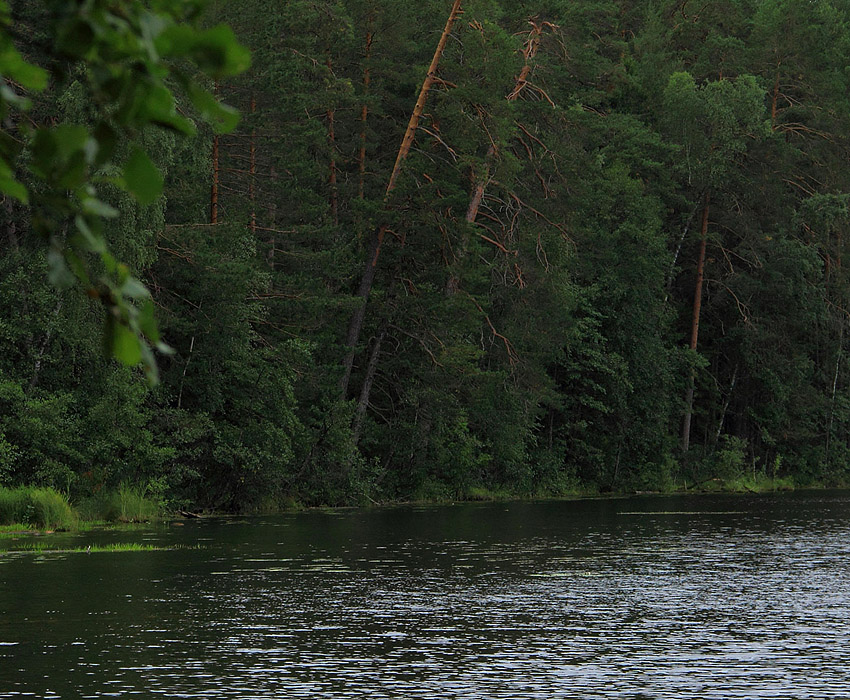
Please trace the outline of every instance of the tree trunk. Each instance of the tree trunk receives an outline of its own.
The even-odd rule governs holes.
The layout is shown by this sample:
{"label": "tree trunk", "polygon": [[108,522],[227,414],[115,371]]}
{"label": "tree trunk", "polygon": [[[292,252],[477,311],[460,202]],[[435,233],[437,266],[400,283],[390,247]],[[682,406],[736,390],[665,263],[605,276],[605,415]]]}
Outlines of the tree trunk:
{"label": "tree trunk", "polygon": [[737,377],[738,365],[736,364],[734,368],[728,391],[727,396],[720,414],[720,417],[715,437],[715,444],[717,444],[721,436],[726,414],[731,401],[731,399],[736,383]]}
{"label": "tree trunk", "polygon": [[832,387],[825,450],[825,462],[827,469],[830,467],[830,457],[831,439],[833,427],[835,404],[838,383],[843,341],[844,320],[842,319],[840,328],[838,345]]}
{"label": "tree trunk", "polygon": [[[697,349],[704,273],[709,211],[709,194],[706,193],[704,202],[701,233],[701,237],[694,297],[690,349],[694,351]],[[686,410],[683,423],[682,436],[682,452],[686,455],[689,449],[690,435],[693,405],[695,378],[695,371],[691,370],[686,398]]]}
{"label": "tree trunk", "polygon": [[371,76],[369,62],[371,55],[371,49],[373,38],[373,32],[370,30],[367,34],[365,43],[363,79],[364,95],[364,101],[361,108],[361,121],[360,144],[358,156],[358,197],[363,200],[365,189],[365,173],[367,133],[368,105],[365,99],[368,97],[371,80]]}
{"label": "tree trunk", "polygon": [[388,322],[384,321],[377,335],[367,364],[366,373],[362,387],[352,426],[353,442],[355,447],[358,445],[367,409],[369,404],[369,400],[377,369],[380,353],[382,343],[387,331]]}
{"label": "tree trunk", "polygon": [[454,0],[444,29],[439,41],[413,111],[393,168],[386,191],[387,197],[395,187],[402,165],[408,154],[414,140],[417,127],[425,106],[430,89],[436,77],[437,68],[454,23],[461,12],[461,0]]}
{"label": "tree trunk", "polygon": [[[249,148],[249,198],[251,206],[251,210],[250,229],[252,233],[252,240],[256,240],[257,223],[256,216],[256,203],[255,188],[256,166],[256,130],[252,124]],[[252,92],[250,103],[250,110],[253,117],[256,111],[256,99]]]}
{"label": "tree trunk", "polygon": [[19,242],[17,232],[17,227],[15,217],[15,207],[12,199],[8,194],[5,198],[4,207],[6,211],[7,219],[7,234],[10,250],[17,252],[19,249]]}
{"label": "tree trunk", "polygon": [[777,106],[779,91],[779,75],[778,66],[772,94],[771,105],[771,125],[772,129],[776,129]]}
{"label": "tree trunk", "polygon": [[182,400],[183,390],[186,374],[193,355],[195,340],[195,336],[192,336],[188,355],[182,371],[178,394],[177,407],[179,410],[182,406]]}
{"label": "tree trunk", "polygon": [[665,284],[665,303],[668,301],[672,285],[677,261],[684,241],[687,235],[698,207],[698,204],[691,212],[686,222],[678,241],[677,247],[670,265],[668,271]]}
{"label": "tree trunk", "polygon": [[[339,385],[339,393],[343,400],[347,398],[350,377],[365,315],[365,310],[374,280],[382,243],[388,227],[388,223],[382,223],[377,226],[370,239],[366,262],[357,294],[361,301],[351,317],[345,343],[347,351],[343,361],[343,373]],[[384,202],[386,208],[389,196],[395,187],[403,164],[409,153],[431,87],[435,78],[438,65],[453,26],[461,11],[461,0],[454,0],[444,29],[439,41],[412,113],[387,185]]]}
{"label": "tree trunk", "polygon": [[[219,187],[220,176],[219,141],[219,136],[216,132],[213,137],[212,158],[212,182],[210,200],[210,223],[215,225],[218,221]],[[218,84],[216,81],[214,89],[214,93],[217,98],[218,95]]]}
{"label": "tree trunk", "polygon": [[[486,154],[483,171],[474,186],[466,214],[465,219],[468,225],[463,231],[458,251],[446,287],[446,294],[453,295],[459,290],[458,266],[468,253],[471,227],[475,223],[489,178],[493,160],[497,152],[495,144],[491,143]],[[530,61],[534,58],[539,47],[542,25],[532,22],[532,29],[527,42],[523,51],[525,63],[516,80],[514,88],[505,98],[510,102],[515,101],[519,96],[527,82],[531,67]]]}
{"label": "tree trunk", "polygon": [[[330,157],[328,182],[330,190],[330,206],[332,221],[335,226],[339,224],[338,212],[337,164],[335,158],[336,145],[335,142],[335,110],[332,106],[326,112],[328,123],[328,142]],[[326,64],[330,72],[333,73],[332,61],[328,56]]]}
{"label": "tree trunk", "polygon": [[[38,352],[35,359],[33,372],[27,388],[27,395],[30,395],[37,385],[39,380],[44,356],[52,336],[52,328],[48,327],[44,335]],[[62,307],[62,300],[58,299],[51,316],[55,319],[58,315]]]}

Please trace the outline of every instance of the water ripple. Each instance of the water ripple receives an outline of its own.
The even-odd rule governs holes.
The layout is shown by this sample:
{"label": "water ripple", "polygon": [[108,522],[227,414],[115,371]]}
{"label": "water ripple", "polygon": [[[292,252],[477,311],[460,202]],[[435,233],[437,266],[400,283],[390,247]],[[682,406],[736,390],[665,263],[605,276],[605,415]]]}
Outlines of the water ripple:
{"label": "water ripple", "polygon": [[[50,562],[52,576],[80,576],[36,591],[32,601],[25,591],[34,571],[24,560],[5,565],[0,608],[0,697],[337,698],[673,698],[847,698],[850,661],[850,500],[817,496],[747,510],[725,498],[688,501],[686,509],[637,499],[602,517],[586,505],[575,515],[570,504],[477,507],[400,512],[405,522],[385,532],[386,512],[274,520],[274,543],[260,536],[258,521],[222,523],[203,551],[143,553],[133,571],[94,571],[94,556],[70,572],[68,563]],[[451,521],[434,531],[437,517]]]}

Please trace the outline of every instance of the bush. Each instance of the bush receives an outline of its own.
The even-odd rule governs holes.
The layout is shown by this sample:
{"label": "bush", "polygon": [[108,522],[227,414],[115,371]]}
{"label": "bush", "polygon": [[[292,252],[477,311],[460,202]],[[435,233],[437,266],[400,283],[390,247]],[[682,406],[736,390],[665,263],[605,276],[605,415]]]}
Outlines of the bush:
{"label": "bush", "polygon": [[70,505],[65,495],[48,488],[19,487],[14,489],[0,488],[0,524],[20,523],[46,529],[72,529],[77,523],[77,517]]}
{"label": "bush", "polygon": [[747,469],[746,461],[747,453],[747,440],[725,434],[721,439],[721,445],[715,456],[715,472],[717,477],[724,480],[731,480],[745,476]]}

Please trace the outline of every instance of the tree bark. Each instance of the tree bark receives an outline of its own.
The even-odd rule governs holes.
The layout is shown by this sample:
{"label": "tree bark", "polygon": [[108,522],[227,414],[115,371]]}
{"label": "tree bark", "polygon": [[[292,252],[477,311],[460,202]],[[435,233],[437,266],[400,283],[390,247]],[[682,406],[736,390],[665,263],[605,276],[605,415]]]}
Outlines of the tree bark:
{"label": "tree bark", "polygon": [[[343,401],[347,396],[351,373],[365,315],[366,306],[374,280],[383,240],[388,227],[388,223],[381,223],[376,228],[370,238],[367,257],[357,294],[360,301],[350,320],[345,343],[347,351],[343,361],[343,374],[339,383],[339,393]],[[461,11],[461,0],[454,0],[449,15],[431,62],[398,152],[396,160],[387,185],[384,202],[386,208],[390,193],[394,190],[403,164],[409,153],[431,87],[436,77],[437,68],[453,26]]]}
{"label": "tree bark", "polygon": [[[698,341],[704,271],[710,201],[709,194],[706,193],[704,201],[701,232],[701,236],[693,307],[690,349],[696,352]],[[689,449],[693,405],[695,378],[695,373],[692,368],[689,379],[689,384],[686,396],[686,409],[683,423],[682,436],[682,452],[686,455]]]}
{"label": "tree bark", "polygon": [[178,395],[177,406],[179,410],[182,406],[182,400],[183,390],[186,374],[193,355],[195,340],[195,336],[192,336],[188,355],[182,371]]}
{"label": "tree bark", "polygon": [[665,303],[668,301],[673,280],[676,265],[683,243],[686,238],[695,214],[698,209],[698,204],[691,212],[680,236],[678,242],[674,255],[668,270],[665,285]]}
{"label": "tree bark", "polygon": [[414,140],[417,127],[425,106],[430,89],[435,79],[438,66],[455,21],[461,12],[461,0],[454,0],[444,29],[439,41],[418,97],[416,104],[412,113],[387,186],[386,195],[389,195],[396,185],[403,163],[407,156]]}
{"label": "tree bark", "polygon": [[779,76],[778,65],[772,94],[771,105],[771,125],[772,129],[776,130],[777,106],[779,91]]}

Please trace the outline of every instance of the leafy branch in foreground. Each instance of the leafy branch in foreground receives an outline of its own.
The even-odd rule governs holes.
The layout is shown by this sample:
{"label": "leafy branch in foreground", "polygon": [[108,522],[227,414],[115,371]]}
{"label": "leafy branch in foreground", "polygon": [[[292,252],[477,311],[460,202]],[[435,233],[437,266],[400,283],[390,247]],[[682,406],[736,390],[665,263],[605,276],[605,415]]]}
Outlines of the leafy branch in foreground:
{"label": "leafy branch in foreground", "polygon": [[[111,251],[103,232],[104,220],[119,215],[97,192],[100,185],[118,186],[144,205],[154,202],[162,193],[163,177],[141,144],[142,133],[150,125],[189,135],[195,132],[195,124],[178,110],[172,85],[184,93],[201,116],[220,133],[234,129],[239,113],[217,101],[188,71],[193,66],[214,80],[246,70],[251,57],[226,25],[203,30],[197,26],[202,4],[197,0],[87,0],[43,0],[51,25],[47,59],[50,71],[27,60],[16,46],[16,26],[5,0],[0,0],[0,121],[0,193],[29,207],[33,230],[45,239],[50,280],[59,288],[81,282],[89,296],[100,301],[105,309],[104,339],[106,352],[128,366],[142,363],[151,384],[158,380],[153,350],[170,351],[160,338],[150,292]],[[51,72],[56,83],[74,77],[81,84],[97,116],[93,124],[61,124],[36,127],[21,118],[32,104],[25,94],[48,90]],[[22,160],[28,162],[28,176],[20,174]]]}

